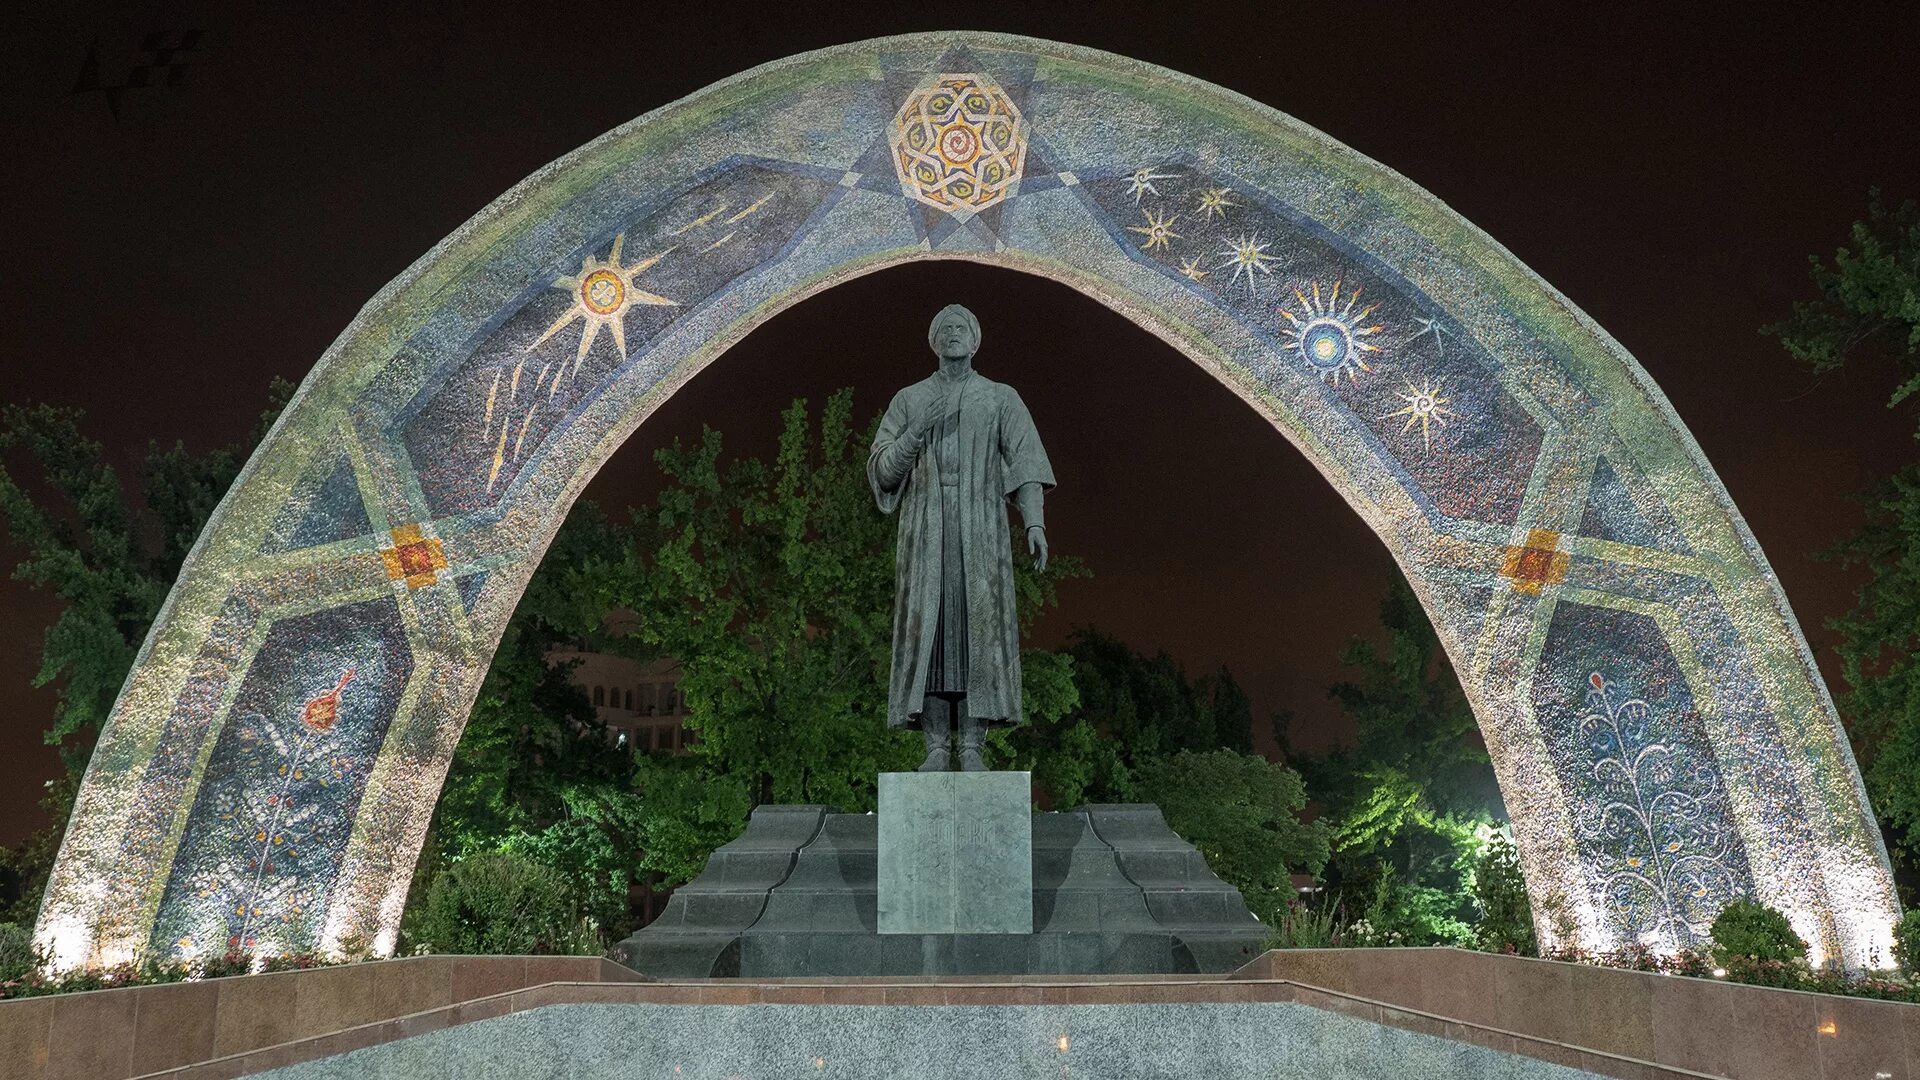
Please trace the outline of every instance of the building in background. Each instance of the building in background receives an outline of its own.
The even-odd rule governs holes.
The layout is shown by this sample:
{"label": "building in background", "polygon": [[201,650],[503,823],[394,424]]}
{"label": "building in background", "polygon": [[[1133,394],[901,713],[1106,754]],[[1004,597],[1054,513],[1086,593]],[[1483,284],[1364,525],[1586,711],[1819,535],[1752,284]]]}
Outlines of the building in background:
{"label": "building in background", "polygon": [[[627,657],[577,648],[551,650],[546,654],[549,664],[573,663],[571,681],[587,695],[614,745],[633,753],[683,754],[692,743],[696,734],[686,725],[687,711],[679,687],[681,673],[678,663],[670,657],[645,663]],[[637,925],[645,925],[657,918],[673,891],[659,886],[654,875],[634,883],[629,893],[629,906]]]}
{"label": "building in background", "polygon": [[574,649],[557,649],[546,654],[549,663],[574,663],[571,681],[589,697],[599,718],[617,745],[635,752],[684,753],[695,735],[686,725],[686,706],[679,690],[680,670],[677,661],[667,658],[644,663],[624,656]]}

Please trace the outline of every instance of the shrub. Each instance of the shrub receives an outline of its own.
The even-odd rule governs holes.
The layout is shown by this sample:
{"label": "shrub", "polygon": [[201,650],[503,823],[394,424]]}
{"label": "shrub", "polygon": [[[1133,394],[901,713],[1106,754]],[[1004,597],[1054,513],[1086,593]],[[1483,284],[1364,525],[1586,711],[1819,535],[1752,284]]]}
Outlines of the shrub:
{"label": "shrub", "polygon": [[1894,928],[1893,959],[1902,971],[1913,973],[1920,967],[1920,909],[1906,911]]}
{"label": "shrub", "polygon": [[1316,908],[1294,899],[1271,916],[1273,933],[1265,944],[1268,949],[1312,949],[1344,947],[1348,942],[1348,928],[1342,920],[1340,909],[1329,899]]}
{"label": "shrub", "polygon": [[10,983],[22,981],[37,973],[43,966],[46,958],[43,952],[36,947],[33,941],[31,928],[13,923],[0,923],[0,983]]}
{"label": "shrub", "polygon": [[438,953],[485,954],[577,954],[598,952],[597,928],[581,914],[579,901],[567,880],[553,869],[509,852],[477,854],[447,867],[434,877],[407,930],[410,941]]}
{"label": "shrub", "polygon": [[1375,881],[1372,895],[1360,918],[1349,926],[1352,945],[1363,947],[1409,946],[1466,946],[1473,942],[1473,929],[1453,914],[1459,906],[1460,896],[1434,887],[1404,884],[1396,880],[1390,868]]}
{"label": "shrub", "polygon": [[1515,846],[1507,836],[1496,832],[1488,841],[1475,862],[1472,888],[1480,919],[1474,930],[1476,946],[1487,951],[1533,956],[1538,952],[1531,908]]}
{"label": "shrub", "polygon": [[1714,959],[1731,973],[1739,968],[1742,981],[1753,981],[1768,985],[1788,985],[1780,980],[1788,977],[1783,969],[1806,960],[1808,944],[1795,933],[1785,914],[1765,905],[1737,899],[1724,907],[1710,928]]}
{"label": "shrub", "polygon": [[220,955],[209,955],[202,959],[197,966],[200,977],[209,979],[247,974],[252,969],[253,957],[251,953],[239,951],[230,951]]}
{"label": "shrub", "polygon": [[298,951],[267,956],[264,960],[260,969],[265,972],[274,972],[304,970],[330,965],[330,961],[318,953],[311,951]]}

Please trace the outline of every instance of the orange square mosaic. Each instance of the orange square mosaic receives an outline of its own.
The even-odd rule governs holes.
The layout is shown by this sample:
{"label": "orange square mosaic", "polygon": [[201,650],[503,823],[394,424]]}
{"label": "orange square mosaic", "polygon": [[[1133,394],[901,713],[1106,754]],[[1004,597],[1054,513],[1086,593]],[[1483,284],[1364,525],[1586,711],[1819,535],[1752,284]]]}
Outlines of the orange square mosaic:
{"label": "orange square mosaic", "polygon": [[419,524],[409,524],[390,530],[394,546],[381,549],[380,554],[389,578],[397,582],[404,582],[408,588],[418,588],[436,582],[438,572],[448,567],[441,539],[425,533]]}
{"label": "orange square mosaic", "polygon": [[1524,546],[1507,546],[1501,571],[1501,575],[1511,579],[1515,590],[1530,595],[1539,596],[1547,585],[1556,584],[1565,579],[1570,562],[1570,554],[1558,549],[1559,533],[1547,530],[1529,530]]}

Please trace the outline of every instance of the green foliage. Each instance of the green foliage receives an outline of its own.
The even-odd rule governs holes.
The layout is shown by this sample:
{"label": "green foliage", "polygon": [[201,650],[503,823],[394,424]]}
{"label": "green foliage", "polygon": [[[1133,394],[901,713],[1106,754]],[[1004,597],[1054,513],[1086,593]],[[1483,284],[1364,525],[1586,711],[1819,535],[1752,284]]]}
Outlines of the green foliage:
{"label": "green foliage", "polygon": [[1420,945],[1471,941],[1467,921],[1475,915],[1468,885],[1479,829],[1494,820],[1500,809],[1498,789],[1470,707],[1416,595],[1404,579],[1396,578],[1381,606],[1386,646],[1355,639],[1343,655],[1356,677],[1330,690],[1356,724],[1356,743],[1323,756],[1295,759],[1316,799],[1324,804],[1335,833],[1328,882],[1354,906],[1364,906],[1364,934],[1377,943]]}
{"label": "green foliage", "polygon": [[1476,946],[1482,950],[1532,956],[1538,953],[1532,914],[1516,848],[1510,838],[1496,831],[1483,846],[1474,864],[1473,893],[1479,916],[1474,932]]}
{"label": "green foliage", "polygon": [[1776,909],[1753,901],[1737,900],[1725,905],[1710,928],[1714,959],[1730,970],[1742,961],[1780,962],[1805,961],[1808,945],[1793,929],[1785,915]]}
{"label": "green foliage", "polygon": [[1911,200],[1889,210],[1877,189],[1870,192],[1866,220],[1856,221],[1850,231],[1851,246],[1837,249],[1831,266],[1810,256],[1810,276],[1820,295],[1817,300],[1795,304],[1791,319],[1763,328],[1763,332],[1776,336],[1791,354],[1817,372],[1838,369],[1861,352],[1879,352],[1900,362],[1904,376],[1888,404],[1894,405],[1920,390],[1920,205]]}
{"label": "green foliage", "polygon": [[1289,889],[1294,869],[1318,874],[1328,859],[1329,831],[1322,822],[1302,822],[1297,815],[1306,802],[1305,784],[1293,770],[1254,755],[1224,749],[1199,753],[1183,750],[1164,757],[1147,759],[1137,770],[1137,799],[1159,805],[1172,829],[1195,846],[1218,876],[1241,889]]}
{"label": "green foliage", "polygon": [[57,685],[53,721],[44,738],[58,748],[69,775],[51,785],[42,803],[48,821],[19,847],[0,853],[0,866],[18,877],[18,892],[0,911],[0,918],[32,922],[64,831],[79,777],[138,651],[192,544],[239,470],[294,391],[292,384],[276,378],[270,386],[268,407],[248,439],[194,455],[178,442],[169,448],[151,442],[137,467],[137,489],[128,491],[101,445],[83,435],[81,411],[43,404],[0,406],[0,455],[28,467],[18,475],[0,463],[0,513],[12,543],[26,552],[13,577],[55,595],[63,605],[45,634],[35,686]]}
{"label": "green foliage", "polygon": [[1180,665],[1164,652],[1149,657],[1091,627],[1080,627],[1064,650],[1056,653],[1028,652],[1024,663],[1028,724],[1007,736],[1003,766],[1032,771],[1049,804],[1057,807],[1135,799],[1136,770],[1147,762],[1184,751],[1201,752],[1224,749],[1251,754],[1251,707],[1248,699],[1226,667],[1191,681]]}
{"label": "green foliage", "polygon": [[1913,838],[1920,829],[1920,462],[1907,465],[1865,494],[1866,521],[1861,529],[1827,553],[1845,565],[1865,566],[1871,577],[1857,592],[1855,606],[1828,625],[1842,636],[1838,648],[1848,689],[1838,703],[1849,724],[1868,790],[1882,819],[1897,828],[1909,858],[1920,853]]}
{"label": "green foliage", "polygon": [[623,935],[628,929],[628,891],[639,871],[642,803],[633,785],[634,760],[611,744],[584,692],[570,682],[570,666],[549,663],[549,651],[595,639],[610,606],[599,583],[626,554],[629,539],[590,503],[583,503],[570,515],[520,600],[475,702],[443,787],[418,880],[482,853],[511,851],[560,872],[577,892],[586,912],[610,934]]}
{"label": "green foliage", "polygon": [[237,444],[193,455],[180,442],[169,448],[150,443],[138,469],[138,494],[127,493],[101,445],[82,434],[80,410],[42,405],[0,407],[0,451],[30,460],[47,501],[37,501],[25,485],[0,467],[0,511],[13,543],[28,552],[13,576],[56,595],[65,605],[46,633],[36,687],[60,681],[49,744],[77,743],[64,753],[71,771],[80,771],[138,650],[190,547],[237,472],[293,392],[292,385],[276,378],[271,386],[269,407],[251,436]]}
{"label": "green foliage", "polygon": [[[1850,612],[1828,624],[1842,636],[1838,648],[1848,689],[1838,703],[1851,731],[1867,788],[1883,823],[1891,827],[1896,855],[1904,854],[1910,864],[1920,853],[1920,646],[1920,462],[1908,462],[1863,494],[1866,523],[1825,555],[1846,565],[1866,567],[1869,577]],[[1892,362],[1898,374],[1888,407],[1896,407],[1920,390],[1920,206],[1911,200],[1889,209],[1877,190],[1870,193],[1866,218],[1853,224],[1849,246],[1838,248],[1830,264],[1811,258],[1811,277],[1819,298],[1795,305],[1792,318],[1762,330],[1779,338],[1788,352],[1818,373],[1838,369],[1853,361]]]}
{"label": "green foliage", "polygon": [[1905,911],[1895,927],[1892,948],[1894,960],[1901,970],[1910,974],[1920,968],[1920,909]]}
{"label": "green foliage", "polygon": [[43,952],[34,944],[31,926],[12,922],[0,923],[0,984],[14,983],[25,979],[45,966],[46,958]]}
{"label": "green foliage", "polygon": [[[676,444],[655,456],[669,482],[651,509],[635,514],[635,547],[608,581],[608,600],[640,616],[628,647],[638,655],[675,657],[696,740],[686,761],[643,761],[638,781],[645,794],[640,819],[647,869],[673,885],[696,873],[714,847],[739,833],[752,806],[764,803],[822,803],[857,812],[874,808],[878,773],[915,767],[922,753],[917,735],[887,728],[885,714],[891,653],[895,521],[875,511],[864,471],[872,432],[853,429],[851,391],[834,393],[813,425],[804,399],[787,408],[774,461],[738,457],[722,467],[722,436],[708,429],[695,447]],[[1084,571],[1073,559],[1053,559],[1042,573],[1021,554],[1015,557],[1016,596],[1023,628],[1053,599],[1057,581]],[[1058,666],[1049,661],[1023,673],[1030,715],[1049,722],[1070,704]],[[1003,736],[993,744],[1001,757],[1013,753]]]}
{"label": "green foliage", "polygon": [[1473,928],[1462,917],[1464,907],[1459,891],[1399,880],[1391,864],[1387,864],[1375,878],[1361,917],[1348,928],[1353,942],[1361,946],[1424,946],[1435,945],[1470,946],[1474,940]]}
{"label": "green foliage", "polygon": [[1274,930],[1264,946],[1270,949],[1305,949],[1338,948],[1350,944],[1350,930],[1342,920],[1340,909],[1330,897],[1316,906],[1305,904],[1295,896],[1278,905],[1261,904],[1254,914]]}
{"label": "green foliage", "polygon": [[68,772],[48,782],[40,803],[46,822],[31,832],[18,847],[0,849],[0,872],[9,872],[15,878],[15,892],[9,901],[0,904],[0,920],[30,925],[36,920],[41,898],[58,851],[79,785],[79,773]]}
{"label": "green foliage", "polygon": [[597,929],[582,908],[569,880],[557,870],[511,852],[481,853],[447,866],[434,877],[422,901],[409,910],[404,932],[409,943],[436,953],[529,955],[552,954],[584,954],[599,951]]}

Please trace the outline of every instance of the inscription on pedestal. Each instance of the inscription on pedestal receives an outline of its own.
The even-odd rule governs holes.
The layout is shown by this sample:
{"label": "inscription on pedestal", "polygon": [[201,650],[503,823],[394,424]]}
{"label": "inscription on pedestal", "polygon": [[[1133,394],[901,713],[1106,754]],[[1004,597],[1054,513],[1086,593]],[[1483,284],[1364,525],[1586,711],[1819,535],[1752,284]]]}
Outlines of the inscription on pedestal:
{"label": "inscription on pedestal", "polygon": [[1031,780],[1028,772],[882,773],[879,781],[877,915],[880,934],[1032,933],[1032,869]]}

